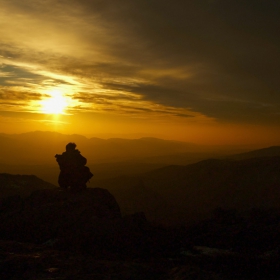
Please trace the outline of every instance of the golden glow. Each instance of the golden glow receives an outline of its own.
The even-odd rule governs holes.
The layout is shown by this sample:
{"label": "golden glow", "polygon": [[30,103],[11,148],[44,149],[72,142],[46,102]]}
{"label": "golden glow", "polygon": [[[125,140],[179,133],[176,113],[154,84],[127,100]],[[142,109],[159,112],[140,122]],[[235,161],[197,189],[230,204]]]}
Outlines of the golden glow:
{"label": "golden glow", "polygon": [[46,114],[64,114],[66,109],[68,105],[67,99],[64,95],[63,92],[58,89],[55,89],[47,94],[51,96],[48,98],[47,98],[41,102],[41,111]]}

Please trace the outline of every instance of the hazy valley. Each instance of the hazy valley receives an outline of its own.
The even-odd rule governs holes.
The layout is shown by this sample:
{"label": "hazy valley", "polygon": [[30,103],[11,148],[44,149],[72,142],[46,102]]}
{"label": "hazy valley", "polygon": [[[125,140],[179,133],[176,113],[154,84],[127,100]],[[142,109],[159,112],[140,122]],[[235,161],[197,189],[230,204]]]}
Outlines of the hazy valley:
{"label": "hazy valley", "polygon": [[0,134],[0,173],[4,172],[14,174],[33,174],[53,184],[57,185],[57,177],[59,173],[59,169],[54,157],[55,154],[65,152],[65,145],[69,142],[75,142],[81,152],[87,159],[87,164],[91,169],[94,174],[93,183],[89,186],[96,186],[100,180],[126,175],[140,174],[146,172],[162,167],[174,164],[179,165],[184,165],[193,163],[210,158],[220,158],[231,154],[235,154],[252,150],[252,148],[240,146],[203,146],[190,143],[163,140],[154,138],[143,138],[131,140],[127,139],[110,139],[106,140],[97,138],[93,138],[89,139],[80,135],[65,135],[53,132],[41,132],[37,131],[23,134],[16,134],[12,135],[4,134]]}
{"label": "hazy valley", "polygon": [[242,211],[260,207],[277,207],[280,199],[279,185],[280,179],[280,147],[272,147],[255,150],[250,150],[245,147],[221,147],[201,146],[189,143],[170,141],[152,138],[145,138],[132,140],[122,139],[110,139],[106,140],[95,138],[89,139],[79,135],[66,135],[50,132],[33,132],[19,135],[0,135],[0,173],[35,175],[45,181],[57,186],[57,181],[59,169],[54,157],[55,153],[62,153],[65,149],[65,144],[71,141],[77,143],[77,147],[88,160],[88,165],[94,175],[87,187],[99,187],[107,189],[115,196],[124,214],[130,214],[143,211],[150,220],[157,223],[172,224],[183,224],[187,222],[209,217],[215,208],[235,208]]}

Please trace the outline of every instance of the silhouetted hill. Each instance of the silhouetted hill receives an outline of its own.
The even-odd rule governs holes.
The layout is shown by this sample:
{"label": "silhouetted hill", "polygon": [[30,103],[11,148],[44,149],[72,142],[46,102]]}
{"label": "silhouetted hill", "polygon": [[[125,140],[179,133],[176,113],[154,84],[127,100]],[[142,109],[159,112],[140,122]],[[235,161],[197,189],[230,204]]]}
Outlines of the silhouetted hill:
{"label": "silhouetted hill", "polygon": [[0,174],[0,198],[15,195],[19,195],[23,197],[30,195],[33,191],[43,189],[49,189],[56,188],[56,186],[44,181],[33,175],[13,175],[9,174],[4,173]]}
{"label": "silhouetted hill", "polygon": [[206,218],[212,210],[218,207],[227,208],[235,208],[239,210],[246,211],[252,208],[261,208],[278,207],[280,199],[280,157],[273,157],[269,158],[257,158],[239,161],[211,159],[185,166],[170,166],[155,170],[141,176],[133,177],[123,177],[118,179],[105,181],[100,185],[107,188],[115,195],[119,202],[121,207],[130,211],[142,207],[148,218],[154,220],[171,223],[180,223],[180,221]]}
{"label": "silhouetted hill", "polygon": [[265,148],[261,149],[255,150],[249,152],[233,155],[229,157],[228,158],[236,160],[248,159],[250,158],[269,157],[280,156],[280,146],[274,146]]}

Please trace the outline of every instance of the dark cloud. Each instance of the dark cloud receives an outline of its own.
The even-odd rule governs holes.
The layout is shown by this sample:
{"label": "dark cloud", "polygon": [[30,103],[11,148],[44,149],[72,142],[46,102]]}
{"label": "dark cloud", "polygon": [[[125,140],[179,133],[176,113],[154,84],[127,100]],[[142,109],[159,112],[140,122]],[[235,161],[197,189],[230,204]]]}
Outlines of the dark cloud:
{"label": "dark cloud", "polygon": [[[111,51],[115,56],[144,69],[169,69],[188,66],[195,69],[195,75],[192,79],[180,80],[174,76],[155,79],[151,74],[150,83],[135,86],[106,84],[108,87],[125,90],[143,95],[147,99],[156,101],[166,105],[175,106],[182,105],[199,111],[207,115],[230,121],[238,120],[249,121],[273,121],[275,113],[280,111],[280,82],[279,78],[280,66],[280,57],[279,53],[280,41],[279,33],[280,25],[279,15],[280,9],[280,1],[264,1],[258,0],[253,2],[239,1],[179,1],[174,2],[161,0],[141,1],[130,1],[124,0],[115,2],[107,1],[89,1],[83,0],[78,3],[85,8],[88,14],[97,14],[116,32],[121,36],[127,36],[126,40],[114,42],[112,36]],[[119,68],[115,74],[119,76],[123,69]],[[194,65],[200,65],[198,72]],[[101,71],[110,71],[104,67]]]}
{"label": "dark cloud", "polygon": [[9,106],[7,107],[14,106],[16,107],[21,106],[25,106],[26,104],[26,103],[18,101],[16,102],[10,102],[6,101],[2,102],[0,99],[0,105]]}
{"label": "dark cloud", "polygon": [[113,102],[117,100],[122,100],[126,101],[131,100],[131,98],[127,96],[121,96],[110,94],[111,95],[106,95],[102,93],[95,92],[94,94],[90,93],[85,93],[81,92],[81,93],[74,94],[72,97],[72,99],[77,99],[75,100],[81,101],[85,103],[93,103],[95,104],[100,102],[100,104],[106,104],[106,102]]}
{"label": "dark cloud", "polygon": [[0,89],[0,101],[3,100],[17,100],[21,101],[40,100],[43,98],[43,95],[38,93],[30,92],[17,91],[7,90],[4,88]]}
{"label": "dark cloud", "polygon": [[64,60],[64,65],[56,65],[56,70],[62,71],[69,74],[77,76],[83,78],[89,78],[103,82],[102,79],[105,79],[109,77],[114,78],[119,78],[134,77],[138,75],[141,68],[136,65],[130,65],[123,63],[111,63],[107,62],[99,63],[90,63],[76,60]]}

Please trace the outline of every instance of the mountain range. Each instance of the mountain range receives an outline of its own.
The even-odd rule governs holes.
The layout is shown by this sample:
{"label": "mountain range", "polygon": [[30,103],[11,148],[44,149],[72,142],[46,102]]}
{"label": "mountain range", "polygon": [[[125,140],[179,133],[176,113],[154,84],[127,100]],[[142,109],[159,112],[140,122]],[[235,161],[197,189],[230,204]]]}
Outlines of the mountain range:
{"label": "mountain range", "polygon": [[158,156],[177,153],[188,152],[197,150],[196,145],[189,143],[165,140],[153,138],[127,139],[119,139],[115,138],[109,139],[91,138],[89,139],[80,135],[66,135],[54,132],[43,132],[37,131],[28,133],[11,135],[5,134],[0,134],[0,163],[5,164],[51,164],[54,162],[53,158],[55,154],[65,152],[65,147],[68,142],[75,142],[78,148],[87,158],[89,162],[94,163],[110,162],[115,161],[147,157]]}
{"label": "mountain range", "polygon": [[182,162],[182,154],[185,159],[193,161],[200,160],[205,157],[237,153],[249,149],[242,147],[226,147],[204,146],[191,143],[152,138],[126,139],[113,138],[109,139],[91,138],[90,139],[80,135],[67,135],[54,132],[49,132],[38,131],[20,134],[0,134],[0,164],[22,164],[26,165],[39,164],[54,164],[54,154],[65,152],[65,147],[68,142],[75,142],[78,148],[81,152],[88,159],[88,163],[95,164],[133,160],[145,159],[147,161],[152,162],[168,161],[167,158],[171,157],[174,162],[176,155]]}
{"label": "mountain range", "polygon": [[217,158],[238,153],[242,151],[249,151],[248,147],[214,146],[204,146],[191,143],[172,141],[154,138],[126,139],[111,138],[113,139],[87,138],[80,135],[67,135],[55,132],[48,132],[37,131],[21,134],[0,134],[0,173],[21,174],[31,174],[53,184],[57,185],[57,181],[59,170],[57,163],[54,157],[55,154],[61,154],[65,149],[65,145],[70,142],[75,142],[78,148],[87,159],[87,165],[94,174],[94,178],[91,182],[90,186],[94,187],[101,181],[108,178],[112,178],[123,175],[134,175],[144,173],[155,169],[174,164],[183,165],[194,163],[209,158]]}

